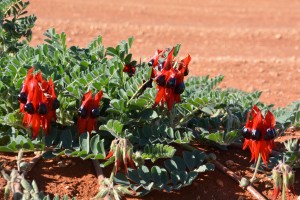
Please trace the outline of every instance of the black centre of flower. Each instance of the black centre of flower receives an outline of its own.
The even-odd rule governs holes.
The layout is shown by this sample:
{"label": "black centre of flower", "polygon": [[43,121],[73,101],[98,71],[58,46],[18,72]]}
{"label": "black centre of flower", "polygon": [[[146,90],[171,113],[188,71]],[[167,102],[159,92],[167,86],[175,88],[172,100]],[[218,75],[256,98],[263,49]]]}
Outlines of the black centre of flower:
{"label": "black centre of flower", "polygon": [[261,134],[259,130],[254,130],[256,129],[252,130],[251,135],[251,139],[256,140],[260,140],[261,136]]}
{"label": "black centre of flower", "polygon": [[265,135],[264,134],[264,139],[267,140],[271,140],[275,138],[276,134],[275,129],[272,129],[268,128]]}
{"label": "black centre of flower", "polygon": [[159,63],[158,68],[159,72],[160,71],[163,69],[165,61],[161,62],[163,63]]}
{"label": "black centre of flower", "polygon": [[185,88],[185,84],[183,82],[181,83],[175,87],[174,93],[175,92],[177,94],[182,94],[184,92]]}
{"label": "black centre of flower", "polygon": [[242,136],[247,139],[250,139],[251,138],[251,134],[249,129],[245,127],[242,129]]}
{"label": "black centre of flower", "polygon": [[149,67],[153,66],[154,60],[155,59],[151,59],[148,63],[148,66],[151,66]]}
{"label": "black centre of flower", "polygon": [[171,78],[167,81],[166,86],[167,88],[174,87],[175,87],[176,83],[176,78],[174,77],[172,78]]}
{"label": "black centre of flower", "polygon": [[27,103],[24,108],[25,111],[30,114],[34,114],[34,107],[32,103]]}
{"label": "black centre of flower", "polygon": [[25,92],[21,92],[18,96],[18,101],[21,103],[25,104],[27,101],[27,96]]}
{"label": "black centre of flower", "polygon": [[83,118],[86,118],[87,116],[87,112],[86,108],[82,107],[80,107],[78,111],[78,115]]}
{"label": "black centre of flower", "polygon": [[100,116],[100,112],[99,108],[95,108],[93,109],[92,109],[91,113],[91,117],[94,118],[96,118]]}
{"label": "black centre of flower", "polygon": [[38,109],[38,114],[43,115],[47,114],[47,107],[45,103],[40,103]]}
{"label": "black centre of flower", "polygon": [[156,78],[156,82],[158,85],[163,86],[165,85],[165,75],[161,75]]}
{"label": "black centre of flower", "polygon": [[56,97],[53,101],[53,105],[52,106],[53,110],[55,110],[59,108],[60,107],[60,103],[57,99]]}
{"label": "black centre of flower", "polygon": [[189,69],[187,67],[184,72],[184,76],[187,76],[189,73]]}

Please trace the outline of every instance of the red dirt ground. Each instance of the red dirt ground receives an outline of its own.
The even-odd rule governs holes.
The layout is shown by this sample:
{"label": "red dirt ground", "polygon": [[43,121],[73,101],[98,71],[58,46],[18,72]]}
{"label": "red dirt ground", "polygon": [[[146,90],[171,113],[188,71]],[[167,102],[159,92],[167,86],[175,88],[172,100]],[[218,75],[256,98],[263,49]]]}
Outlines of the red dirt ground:
{"label": "red dirt ground", "polygon": [[103,36],[104,46],[114,46],[123,39],[134,36],[135,40],[132,51],[136,59],[142,58],[145,62],[158,48],[165,48],[179,43],[183,44],[180,55],[184,56],[189,52],[193,58],[190,66],[192,75],[209,75],[214,76],[220,74],[226,75],[222,87],[233,87],[248,91],[258,90],[263,91],[262,100],[267,103],[272,103],[278,106],[284,106],[293,101],[300,99],[300,5],[300,1],[296,0],[285,1],[281,0],[276,1],[270,0],[247,0],[243,1],[227,0],[215,0],[211,1],[195,0],[167,0],[163,1],[155,0],[150,1],[120,0],[109,1],[101,0],[90,0],[86,1],[78,0],[69,1],[65,0],[32,0],[29,7],[31,12],[37,15],[38,20],[34,29],[32,45],[39,44],[44,38],[42,34],[50,27],[56,28],[57,32],[66,32],[69,45],[85,46],[94,38],[99,35]]}
{"label": "red dirt ground", "polygon": [[[56,28],[57,32],[66,31],[69,45],[85,46],[98,35],[103,35],[104,46],[115,46],[118,42],[131,36],[135,36],[135,41],[132,51],[136,59],[140,58],[145,61],[159,48],[169,47],[178,43],[182,44],[180,55],[184,56],[189,52],[193,58],[190,67],[191,75],[208,75],[215,76],[219,74],[225,75],[225,80],[220,86],[224,88],[233,87],[247,91],[262,90],[263,94],[261,100],[267,103],[272,103],[278,106],[285,106],[295,100],[300,100],[300,1],[294,0],[287,1],[283,0],[274,1],[270,0],[261,1],[255,0],[236,1],[232,0],[214,0],[210,1],[196,0],[135,1],[131,0],[124,1],[118,0],[111,1],[97,0],[90,0],[86,1],[78,0],[69,1],[65,0],[30,0],[29,11],[37,16],[38,20],[33,32],[33,39],[30,45],[37,45],[44,40],[43,32],[52,27]],[[97,178],[90,161],[82,161],[70,158],[62,158],[58,160],[40,161],[34,169],[28,174],[29,178],[37,180],[40,188],[48,193],[67,194],[71,196],[76,196],[80,199],[89,199],[97,193]],[[185,199],[215,199],[219,200],[232,199],[252,199],[251,195],[243,190],[231,179],[217,170],[200,176],[192,185],[172,194],[168,194],[155,191],[142,199],[170,199],[174,200]],[[218,160],[224,164],[229,159],[235,162],[235,172],[250,177],[252,173],[249,162],[250,152],[231,148],[225,152],[215,150]],[[267,198],[272,198],[271,181],[265,178],[263,182],[259,182],[257,187]],[[1,154],[0,157],[5,169],[9,166],[14,157]],[[296,193],[300,194],[300,185],[299,170],[297,170]],[[287,133],[288,137],[295,137],[300,138],[300,132]],[[4,181],[0,178],[0,196],[3,196]],[[60,162],[67,163],[65,167],[58,167]],[[281,142],[287,138],[282,137]]]}

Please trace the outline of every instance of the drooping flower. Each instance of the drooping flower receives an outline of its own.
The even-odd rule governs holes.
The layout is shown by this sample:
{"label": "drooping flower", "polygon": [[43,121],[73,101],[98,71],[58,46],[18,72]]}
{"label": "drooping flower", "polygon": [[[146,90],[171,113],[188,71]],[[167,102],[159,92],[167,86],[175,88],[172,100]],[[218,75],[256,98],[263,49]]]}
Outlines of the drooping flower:
{"label": "drooping flower", "polygon": [[114,156],[115,162],[115,174],[120,170],[121,166],[122,162],[124,166],[127,173],[128,173],[128,163],[133,169],[135,166],[132,158],[133,152],[133,146],[127,139],[123,138],[119,138],[112,141],[109,152],[105,159],[108,159]]}
{"label": "drooping flower", "polygon": [[[188,75],[188,65],[191,59],[190,55],[183,59],[178,63],[178,68],[175,68],[174,63],[174,48],[172,48],[167,54],[165,58],[163,57],[165,52],[160,51],[162,50],[157,50],[156,54],[152,57],[148,64],[152,66],[152,73],[151,77],[157,84],[158,93],[155,99],[154,108],[159,104],[164,107],[165,102],[169,111],[171,110],[174,104],[181,101],[180,96],[185,90],[184,80],[184,76]],[[160,58],[165,60],[159,63]]]}
{"label": "drooping flower", "polygon": [[295,173],[289,165],[284,162],[279,161],[279,164],[273,168],[272,172],[272,176],[274,183],[274,189],[273,196],[273,200],[276,200],[279,195],[280,192],[282,192],[282,199],[289,199],[289,197],[290,193],[295,194],[295,190],[294,186],[295,182]]}
{"label": "drooping flower", "polygon": [[56,120],[55,110],[60,106],[55,94],[54,85],[52,79],[48,81],[44,80],[42,76],[41,72],[39,72],[35,75],[33,74],[34,68],[29,69],[26,77],[24,81],[19,95],[18,96],[18,100],[20,103],[20,111],[24,114],[23,123],[25,126],[29,127],[31,126],[33,132],[32,136],[33,140],[37,136],[41,126],[47,135],[49,129],[51,120],[53,119]]}
{"label": "drooping flower", "polygon": [[77,124],[78,130],[80,134],[87,131],[87,132],[91,133],[92,130],[96,130],[96,125],[97,117],[101,116],[100,115],[100,109],[99,111],[100,102],[101,98],[102,100],[103,93],[102,91],[98,92],[93,99],[92,95],[92,91],[88,91],[90,92],[85,93],[82,99],[82,102],[80,107],[78,111],[78,114],[79,118]]}
{"label": "drooping flower", "polygon": [[243,136],[245,139],[243,149],[249,148],[251,152],[251,160],[256,162],[260,154],[266,166],[271,152],[275,145],[274,140],[276,134],[275,131],[275,124],[276,124],[274,115],[268,110],[264,118],[259,108],[255,104],[252,109],[248,114],[246,124],[242,131]]}

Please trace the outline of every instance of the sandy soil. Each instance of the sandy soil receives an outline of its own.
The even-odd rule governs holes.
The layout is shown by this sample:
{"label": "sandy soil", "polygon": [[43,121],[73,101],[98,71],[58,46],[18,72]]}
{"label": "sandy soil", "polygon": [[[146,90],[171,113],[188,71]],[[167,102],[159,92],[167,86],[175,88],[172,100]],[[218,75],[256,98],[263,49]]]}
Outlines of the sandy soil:
{"label": "sandy soil", "polygon": [[63,31],[67,33],[69,45],[86,46],[96,35],[102,35],[104,44],[108,46],[115,46],[118,42],[131,36],[135,36],[135,42],[132,51],[137,59],[141,58],[145,61],[154,53],[156,49],[169,47],[178,43],[182,44],[181,57],[190,52],[192,57],[191,70],[192,75],[209,75],[214,76],[220,74],[225,75],[225,79],[221,86],[238,88],[246,91],[263,90],[262,101],[280,106],[284,106],[300,98],[300,39],[300,1],[292,0],[288,3],[284,0],[275,1],[271,0],[260,1],[256,0],[237,1],[233,0],[214,0],[210,1],[194,0],[137,1],[133,0],[121,1],[90,0],[86,1],[78,0],[69,1],[65,0],[32,0],[30,6],[30,12],[35,13],[38,18],[33,37],[32,46],[42,42],[44,38],[42,33],[52,26],[59,32]]}

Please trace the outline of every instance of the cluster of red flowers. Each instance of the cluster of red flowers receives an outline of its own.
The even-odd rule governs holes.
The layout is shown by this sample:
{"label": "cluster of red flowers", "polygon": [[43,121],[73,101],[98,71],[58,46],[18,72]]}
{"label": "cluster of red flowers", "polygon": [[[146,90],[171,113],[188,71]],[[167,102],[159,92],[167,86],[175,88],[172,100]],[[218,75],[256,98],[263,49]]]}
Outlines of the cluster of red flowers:
{"label": "cluster of red flowers", "polygon": [[276,124],[274,115],[268,110],[264,118],[259,108],[255,105],[252,109],[248,114],[246,124],[242,132],[243,136],[245,139],[243,149],[249,148],[251,152],[252,158],[251,156],[251,161],[253,160],[257,161],[259,154],[261,154],[263,160],[266,166],[271,152],[275,145],[274,140],[276,134],[274,129]]}
{"label": "cluster of red flowers", "polygon": [[78,115],[79,117],[77,126],[80,134],[87,131],[88,132],[90,133],[91,131],[96,129],[96,118],[100,116],[100,112],[99,108],[100,104],[100,100],[102,99],[103,93],[102,91],[98,92],[93,99],[92,94],[92,93],[90,90],[89,92],[85,93],[82,99],[81,107],[80,107],[78,111]]}
{"label": "cluster of red flowers", "polygon": [[[167,107],[170,112],[174,104],[181,101],[179,96],[185,91],[185,86],[183,81],[185,76],[187,76],[189,71],[188,66],[191,59],[190,55],[180,61],[177,68],[173,65],[175,64],[174,59],[174,47],[167,54],[164,58],[165,52],[161,50],[157,50],[147,65],[152,66],[152,72],[151,77],[157,84],[158,93],[157,94],[154,105],[154,109],[160,102],[162,107],[167,103]],[[160,60],[165,60],[161,63]]]}
{"label": "cluster of red flowers", "polygon": [[20,94],[18,96],[18,100],[20,103],[20,109],[24,116],[23,121],[24,125],[28,127],[31,126],[33,131],[32,139],[33,139],[37,136],[41,126],[46,133],[48,133],[50,125],[51,120],[54,119],[56,120],[56,115],[55,110],[59,108],[60,104],[56,97],[54,86],[52,79],[48,81],[44,80],[40,71],[35,76],[33,73],[34,68],[29,69],[26,77],[23,83]]}

